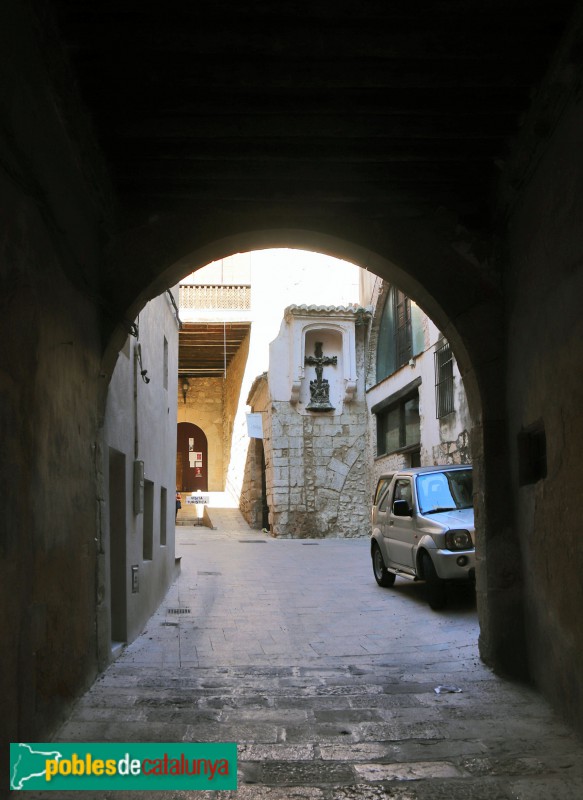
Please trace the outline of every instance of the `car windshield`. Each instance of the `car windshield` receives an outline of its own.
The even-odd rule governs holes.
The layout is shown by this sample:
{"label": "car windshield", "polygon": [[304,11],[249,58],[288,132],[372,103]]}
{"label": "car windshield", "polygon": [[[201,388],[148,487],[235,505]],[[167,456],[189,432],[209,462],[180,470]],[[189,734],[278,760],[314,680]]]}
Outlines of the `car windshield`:
{"label": "car windshield", "polygon": [[424,514],[463,509],[472,507],[472,470],[468,469],[437,472],[418,475],[416,479],[417,493],[420,512]]}

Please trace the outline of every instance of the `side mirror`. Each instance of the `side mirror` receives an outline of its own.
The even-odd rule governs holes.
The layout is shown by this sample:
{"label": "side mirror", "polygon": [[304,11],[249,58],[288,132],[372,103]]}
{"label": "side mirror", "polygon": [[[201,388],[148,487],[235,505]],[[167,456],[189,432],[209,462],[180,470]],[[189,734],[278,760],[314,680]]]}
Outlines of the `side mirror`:
{"label": "side mirror", "polygon": [[394,516],[403,517],[407,517],[412,516],[412,510],[406,500],[395,500],[393,503],[393,507],[392,509]]}

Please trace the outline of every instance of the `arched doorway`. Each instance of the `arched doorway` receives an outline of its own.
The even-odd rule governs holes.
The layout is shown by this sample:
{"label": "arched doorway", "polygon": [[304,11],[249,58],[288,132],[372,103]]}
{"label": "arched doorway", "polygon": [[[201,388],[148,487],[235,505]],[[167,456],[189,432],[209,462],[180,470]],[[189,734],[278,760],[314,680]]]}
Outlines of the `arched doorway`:
{"label": "arched doorway", "polygon": [[176,479],[177,487],[181,492],[208,491],[208,447],[207,438],[203,430],[193,423],[181,422],[177,426],[177,466]]}

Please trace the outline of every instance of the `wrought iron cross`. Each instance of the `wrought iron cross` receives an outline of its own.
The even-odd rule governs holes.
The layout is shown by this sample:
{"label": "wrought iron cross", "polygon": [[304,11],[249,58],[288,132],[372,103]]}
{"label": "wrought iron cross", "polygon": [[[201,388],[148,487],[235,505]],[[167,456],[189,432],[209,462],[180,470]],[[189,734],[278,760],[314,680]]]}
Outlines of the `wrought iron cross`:
{"label": "wrought iron cross", "polygon": [[316,376],[316,380],[310,382],[310,403],[305,407],[311,410],[322,411],[335,410],[330,402],[329,393],[329,382],[323,378],[323,367],[326,365],[337,365],[337,356],[324,356],[322,352],[322,342],[315,342],[315,356],[305,356],[305,364],[315,366]]}

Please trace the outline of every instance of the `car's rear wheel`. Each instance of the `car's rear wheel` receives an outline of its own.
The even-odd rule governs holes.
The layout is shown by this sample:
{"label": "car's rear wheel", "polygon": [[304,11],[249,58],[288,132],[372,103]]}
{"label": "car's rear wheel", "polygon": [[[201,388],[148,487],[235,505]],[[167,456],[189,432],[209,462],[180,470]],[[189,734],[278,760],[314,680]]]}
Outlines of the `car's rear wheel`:
{"label": "car's rear wheel", "polygon": [[421,558],[423,577],[425,581],[426,591],[426,597],[429,605],[432,610],[439,610],[445,607],[447,603],[446,585],[444,581],[438,576],[432,561],[430,557],[427,553],[423,553]]}
{"label": "car's rear wheel", "polygon": [[386,568],[382,554],[378,545],[375,543],[372,550],[372,561],[374,577],[378,585],[384,587],[389,587],[393,585],[395,581],[395,574],[388,571]]}

